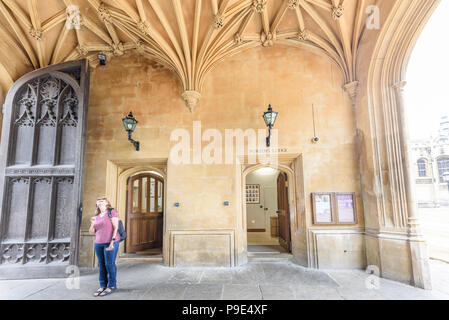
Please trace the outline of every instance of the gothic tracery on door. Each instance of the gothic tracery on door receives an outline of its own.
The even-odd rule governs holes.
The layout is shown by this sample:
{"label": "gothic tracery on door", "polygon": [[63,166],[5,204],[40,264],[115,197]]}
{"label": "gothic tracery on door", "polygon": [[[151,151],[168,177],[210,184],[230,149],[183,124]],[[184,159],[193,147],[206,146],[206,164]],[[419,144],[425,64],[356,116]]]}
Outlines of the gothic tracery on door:
{"label": "gothic tracery on door", "polygon": [[129,236],[126,241],[126,253],[134,253],[144,251],[150,249],[162,247],[163,218],[164,204],[164,183],[162,178],[154,174],[148,173],[143,173],[131,177],[128,182],[127,228]]}
{"label": "gothic tracery on door", "polygon": [[16,278],[48,276],[50,268],[52,276],[66,276],[65,269],[68,264],[77,264],[80,211],[82,189],[89,75],[85,61],[76,61],[53,66],[32,72],[19,79],[11,88],[6,99],[1,148],[2,155],[0,166],[0,278]]}

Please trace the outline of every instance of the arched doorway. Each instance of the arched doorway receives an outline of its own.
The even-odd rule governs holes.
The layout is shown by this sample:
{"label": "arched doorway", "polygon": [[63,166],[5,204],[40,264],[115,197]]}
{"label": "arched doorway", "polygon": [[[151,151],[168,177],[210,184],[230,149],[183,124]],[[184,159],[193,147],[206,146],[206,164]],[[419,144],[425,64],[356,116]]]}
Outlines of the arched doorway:
{"label": "arched doorway", "polygon": [[380,276],[427,289],[431,288],[430,269],[426,242],[421,233],[417,207],[413,184],[414,176],[410,168],[411,163],[408,142],[408,131],[406,117],[406,104],[404,100],[404,88],[406,84],[406,73],[410,56],[418,37],[429,18],[438,5],[438,0],[408,2],[404,1],[384,2],[384,6],[391,6],[391,13],[384,23],[379,32],[365,32],[360,43],[359,52],[372,52],[368,69],[358,65],[359,85],[353,100],[356,111],[358,144],[360,156],[359,161],[363,197],[367,264],[378,267]]}
{"label": "arched doorway", "polygon": [[247,251],[249,257],[261,254],[288,254],[292,253],[292,231],[294,220],[290,217],[295,216],[294,194],[292,176],[277,167],[257,166],[249,168],[244,177],[244,197],[243,202],[245,210],[247,241]]}
{"label": "arched doorway", "polygon": [[89,74],[86,60],[79,60],[55,65],[30,72],[15,82],[8,92],[4,106],[3,131],[0,150],[0,275],[2,279],[40,278],[49,276],[64,277],[67,265],[78,265],[79,255],[79,239],[82,210],[82,198],[84,183],[84,161],[87,121],[87,110],[89,91]]}
{"label": "arched doorway", "polygon": [[125,253],[157,254],[162,252],[163,223],[164,209],[164,181],[162,177],[155,173],[149,172],[145,172],[134,175],[128,179],[127,188],[127,205],[126,224],[128,235],[126,242],[125,249]]}
{"label": "arched doorway", "polygon": [[449,111],[447,107],[449,96],[446,79],[449,63],[446,57],[448,46],[445,42],[436,41],[436,35],[449,27],[449,2],[441,1],[426,24],[416,41],[406,66],[407,70],[406,77],[407,84],[404,88],[404,108],[408,137],[407,146],[410,154],[409,163],[409,171],[417,215],[419,219],[419,230],[426,242],[432,288],[447,293],[449,288],[443,285],[449,278],[444,270],[449,266],[449,194],[448,185],[445,180],[445,172],[449,177]]}

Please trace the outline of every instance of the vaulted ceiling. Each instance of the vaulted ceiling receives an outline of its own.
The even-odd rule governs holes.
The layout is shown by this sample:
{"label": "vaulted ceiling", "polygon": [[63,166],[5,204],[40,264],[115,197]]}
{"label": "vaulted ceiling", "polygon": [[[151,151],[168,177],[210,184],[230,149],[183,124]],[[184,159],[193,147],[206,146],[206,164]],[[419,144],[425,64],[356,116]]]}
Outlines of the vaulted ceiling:
{"label": "vaulted ceiling", "polygon": [[0,59],[0,84],[5,90],[18,78],[31,70],[67,61],[88,58],[92,64],[98,63],[97,54],[101,52],[109,56],[120,56],[130,51],[135,51],[170,69],[179,77],[183,88],[182,97],[192,111],[201,96],[202,85],[207,74],[214,66],[228,56],[256,46],[270,47],[279,43],[298,47],[307,46],[323,52],[340,67],[346,83],[354,83],[358,43],[365,26],[367,4],[375,0],[165,0],[0,0]]}

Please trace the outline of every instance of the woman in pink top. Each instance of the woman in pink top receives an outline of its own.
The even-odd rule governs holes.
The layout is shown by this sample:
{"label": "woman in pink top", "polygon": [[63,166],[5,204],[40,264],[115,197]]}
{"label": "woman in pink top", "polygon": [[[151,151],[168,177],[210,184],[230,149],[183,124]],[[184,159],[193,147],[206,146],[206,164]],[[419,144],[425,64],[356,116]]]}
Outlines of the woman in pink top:
{"label": "woman in pink top", "polygon": [[[99,277],[100,287],[94,294],[94,296],[104,296],[110,294],[116,290],[116,280],[117,268],[115,262],[119,246],[120,236],[117,231],[118,227],[119,216],[116,210],[112,209],[109,201],[104,197],[97,199],[96,206],[96,215],[91,218],[91,225],[89,229],[89,233],[95,236],[95,253],[96,253],[99,265]],[[111,211],[111,219],[109,216],[108,211]]]}

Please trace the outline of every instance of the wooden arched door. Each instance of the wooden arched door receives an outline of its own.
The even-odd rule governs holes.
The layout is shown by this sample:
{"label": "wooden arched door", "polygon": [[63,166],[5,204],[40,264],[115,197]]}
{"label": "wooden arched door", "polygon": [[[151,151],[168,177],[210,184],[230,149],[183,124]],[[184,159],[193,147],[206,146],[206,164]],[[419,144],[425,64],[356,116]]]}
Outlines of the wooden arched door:
{"label": "wooden arched door", "polygon": [[288,188],[287,177],[285,173],[281,172],[278,177],[277,181],[278,203],[278,207],[279,231],[279,240],[280,244],[283,248],[289,252],[291,251],[291,245],[290,222],[289,210],[288,197]]}
{"label": "wooden arched door", "polygon": [[128,192],[127,215],[127,229],[126,252],[133,253],[162,246],[163,217],[164,205],[164,183],[162,177],[149,173],[142,173],[130,178],[127,185]]}
{"label": "wooden arched door", "polygon": [[31,72],[16,81],[9,91],[5,101],[0,155],[0,279],[66,277],[67,265],[78,265],[79,232],[81,223],[84,167],[89,89],[89,70],[86,59],[54,65]]}

